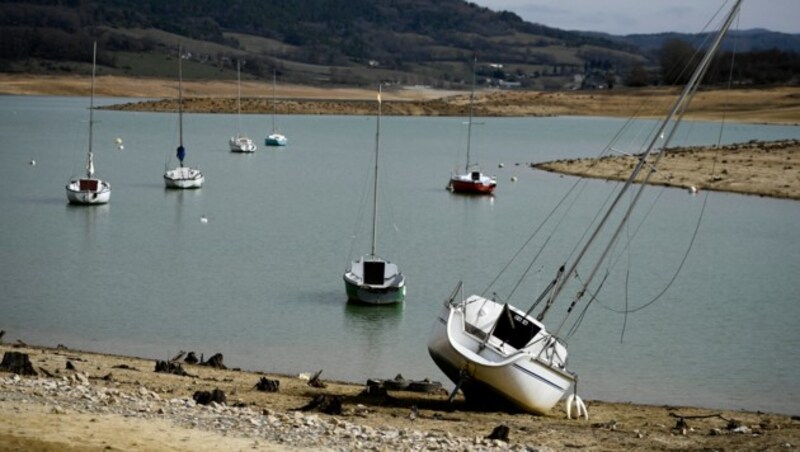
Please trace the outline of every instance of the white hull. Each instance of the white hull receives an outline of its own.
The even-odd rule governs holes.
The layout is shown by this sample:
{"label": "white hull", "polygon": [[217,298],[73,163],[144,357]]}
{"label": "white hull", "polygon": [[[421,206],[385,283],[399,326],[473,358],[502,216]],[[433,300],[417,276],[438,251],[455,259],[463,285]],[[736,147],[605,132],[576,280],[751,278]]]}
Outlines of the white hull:
{"label": "white hull", "polygon": [[287,146],[287,138],[283,135],[276,133],[269,135],[265,140],[265,144],[269,146]]}
{"label": "white hull", "polygon": [[239,136],[237,137],[230,137],[229,144],[231,152],[250,153],[257,151],[257,147],[251,138],[243,136]]}
{"label": "white hull", "polygon": [[[403,302],[406,294],[405,279],[395,264],[377,258],[365,256],[351,263],[350,267],[343,276],[349,301],[359,303],[377,305],[383,305]],[[368,271],[365,278],[364,264],[366,261],[368,269],[371,265],[379,274]]]}
{"label": "white hull", "polygon": [[167,171],[164,175],[165,184],[167,188],[187,189],[192,188],[201,188],[204,182],[204,176],[199,170],[186,167],[178,167],[174,169]]}
{"label": "white hull", "polygon": [[80,179],[73,179],[66,186],[66,193],[69,202],[73,204],[91,205],[96,204],[107,204],[110,200],[111,187],[109,183],[105,181],[97,179],[91,179],[96,182],[97,190],[87,189],[81,189]]}
{"label": "white hull", "polygon": [[548,334],[541,323],[511,308],[514,316],[536,325],[540,330],[527,345],[518,349],[492,335],[485,339],[503,310],[502,304],[473,295],[463,302],[455,304],[447,303],[434,325],[428,344],[429,353],[435,362],[448,377],[456,383],[461,382],[461,388],[468,400],[495,402],[499,401],[508,402],[526,411],[544,415],[561,399],[577,378],[565,369],[567,351],[564,345]]}

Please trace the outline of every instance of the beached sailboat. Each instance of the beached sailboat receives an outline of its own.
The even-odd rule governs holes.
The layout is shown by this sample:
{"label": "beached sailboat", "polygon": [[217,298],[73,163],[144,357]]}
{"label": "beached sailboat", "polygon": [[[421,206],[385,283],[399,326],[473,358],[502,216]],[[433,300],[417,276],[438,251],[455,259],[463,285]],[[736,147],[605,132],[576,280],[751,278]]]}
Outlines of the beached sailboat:
{"label": "beached sailboat", "polygon": [[496,187],[496,178],[492,176],[488,176],[480,171],[479,166],[470,160],[471,146],[471,139],[473,123],[473,118],[475,87],[475,70],[473,61],[473,76],[471,93],[470,93],[469,116],[467,126],[467,135],[466,162],[463,173],[453,173],[446,188],[454,193],[473,194],[484,195],[493,193]]}
{"label": "beached sailboat", "polygon": [[205,180],[203,173],[198,169],[184,166],[184,160],[186,156],[186,151],[183,144],[183,100],[182,77],[182,51],[179,47],[178,58],[179,86],[179,97],[178,101],[179,117],[179,145],[176,150],[176,155],[180,164],[173,169],[167,169],[163,177],[167,188],[184,189],[201,188]]}
{"label": "beached sailboat", "polygon": [[91,205],[94,204],[105,204],[110,201],[111,187],[107,181],[94,177],[95,170],[93,148],[93,127],[94,123],[93,119],[95,86],[96,60],[97,43],[95,42],[93,48],[93,58],[91,92],[91,96],[89,114],[89,139],[86,166],[86,177],[72,178],[66,186],[66,193],[69,202],[73,204]]}
{"label": "beached sailboat", "polygon": [[[618,187],[603,208],[587,227],[585,234],[558,267],[552,280],[526,311],[499,300],[497,294],[490,299],[476,294],[463,299],[460,283],[444,303],[444,307],[435,320],[428,342],[429,353],[436,364],[457,385],[451,397],[461,388],[467,400],[501,402],[532,413],[547,413],[577,382],[577,375],[567,369],[567,345],[563,337],[571,335],[579,325],[589,306],[597,297],[607,280],[615,246],[626,248],[618,240],[660,159],[674,135],[691,99],[738,11],[742,0],[738,0],[724,19],[719,31],[685,88],[659,127],[650,133],[628,179]],[[564,308],[564,318],[553,332],[547,329],[543,321],[554,303],[561,301],[561,296],[568,283],[578,284],[575,297]],[[568,414],[572,402],[581,400],[573,393],[567,397]],[[629,191],[637,180],[642,182],[638,189]],[[573,320],[571,328],[565,328],[568,318]],[[583,407],[581,402],[575,402],[579,409]],[[657,143],[661,152],[655,152]]]}
{"label": "beached sailboat", "polygon": [[237,59],[237,85],[238,89],[237,100],[237,135],[230,138],[229,143],[231,152],[248,153],[256,152],[257,147],[251,138],[241,132],[241,86],[240,61]]}
{"label": "beached sailboat", "polygon": [[374,157],[375,161],[373,179],[373,193],[372,244],[370,253],[351,262],[343,277],[345,283],[348,299],[353,302],[367,304],[382,305],[398,303],[404,301],[406,291],[405,280],[397,265],[382,258],[376,254],[377,235],[378,195],[378,162],[380,142],[381,100],[379,91],[378,98],[378,108],[376,126],[375,153]]}
{"label": "beached sailboat", "polygon": [[286,136],[280,133],[276,125],[276,102],[275,98],[276,82],[276,75],[274,71],[273,73],[272,105],[272,131],[265,139],[265,144],[268,146],[286,146],[288,141]]}

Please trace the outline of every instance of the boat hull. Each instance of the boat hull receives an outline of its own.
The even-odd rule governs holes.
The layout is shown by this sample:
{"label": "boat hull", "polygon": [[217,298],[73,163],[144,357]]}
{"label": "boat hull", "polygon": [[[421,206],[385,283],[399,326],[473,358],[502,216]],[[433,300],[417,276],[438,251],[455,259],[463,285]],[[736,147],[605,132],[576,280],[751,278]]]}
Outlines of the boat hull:
{"label": "boat hull", "polygon": [[165,187],[173,189],[190,189],[201,188],[204,182],[204,175],[199,170],[185,167],[180,167],[167,171],[164,175]]}
{"label": "boat hull", "polygon": [[265,145],[270,146],[286,146],[288,141],[286,137],[280,134],[272,134],[267,136],[265,140]]}
{"label": "boat hull", "polygon": [[447,188],[454,193],[484,195],[494,194],[493,193],[496,187],[496,179],[481,175],[474,177],[468,174],[469,175],[459,175],[451,177]]}
{"label": "boat hull", "polygon": [[[86,205],[92,205],[107,204],[110,200],[111,188],[108,182],[98,179],[76,179],[69,182],[66,186],[66,193],[68,200],[71,204]],[[86,181],[93,182],[92,188],[86,188]]]}
{"label": "boat hull", "polygon": [[491,346],[480,347],[484,341],[466,332],[464,326],[464,313],[457,308],[447,305],[435,322],[428,343],[429,354],[437,365],[454,383],[459,384],[468,402],[481,404],[500,405],[509,404],[524,411],[537,414],[546,414],[560,400],[575,381],[574,375],[550,365],[532,353],[518,353],[504,354],[501,350]]}
{"label": "boat hull", "polygon": [[359,304],[376,305],[387,305],[401,303],[405,300],[406,288],[404,285],[399,287],[395,286],[391,287],[378,287],[367,285],[359,285],[345,279],[346,292],[348,297],[348,301]]}
{"label": "boat hull", "polygon": [[374,256],[363,256],[351,263],[350,267],[343,276],[348,300],[354,303],[374,305],[384,305],[400,303],[404,301],[406,292],[405,279],[398,269],[397,265]]}
{"label": "boat hull", "polygon": [[249,138],[239,136],[241,137],[232,137],[229,141],[229,145],[231,152],[246,153],[252,153],[256,151],[257,147],[253,141]]}

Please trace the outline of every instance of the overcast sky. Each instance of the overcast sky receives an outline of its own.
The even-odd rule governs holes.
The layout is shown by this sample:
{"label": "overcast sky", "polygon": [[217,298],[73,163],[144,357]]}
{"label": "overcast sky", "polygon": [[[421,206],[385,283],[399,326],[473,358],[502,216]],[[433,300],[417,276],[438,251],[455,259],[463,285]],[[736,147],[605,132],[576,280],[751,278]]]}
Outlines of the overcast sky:
{"label": "overcast sky", "polygon": [[[639,33],[654,33],[670,31],[698,33],[723,5],[726,13],[732,5],[732,1],[718,0],[468,0],[496,11],[507,10],[515,13],[527,21],[567,30],[598,31],[619,35]],[[800,33],[800,0],[744,0],[738,22],[733,24],[733,29],[765,28],[769,30],[790,33]]]}

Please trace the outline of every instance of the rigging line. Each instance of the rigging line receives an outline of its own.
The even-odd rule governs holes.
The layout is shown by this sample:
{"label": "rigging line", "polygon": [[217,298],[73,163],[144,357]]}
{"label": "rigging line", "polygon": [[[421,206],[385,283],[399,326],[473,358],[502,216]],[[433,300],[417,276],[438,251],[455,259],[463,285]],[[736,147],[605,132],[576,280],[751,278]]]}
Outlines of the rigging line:
{"label": "rigging line", "polygon": [[[625,308],[627,311],[629,304],[629,281],[631,262],[631,257],[630,246],[632,238],[630,234],[630,226],[626,227],[626,232],[627,238],[625,247],[627,252],[626,253],[628,260],[628,264],[626,270],[625,280],[624,285],[624,296]],[[623,323],[622,328],[620,334],[620,343],[624,342],[624,336],[626,329],[628,317],[627,312],[623,319]]]}
{"label": "rigging line", "polygon": [[[481,293],[483,297],[497,281],[501,276],[516,259],[519,255],[534,238],[549,220],[559,209],[564,202],[568,199],[570,195],[580,183],[584,181],[584,178],[578,178],[569,189],[567,192],[540,223],[534,231],[495,277]],[[537,256],[541,253],[541,249],[537,255]],[[508,297],[510,300],[510,295]]]}
{"label": "rigging line", "polygon": [[[578,257],[567,272],[567,279],[575,272],[579,263],[600,231],[606,224],[615,206],[636,178],[641,171],[645,160],[652,152],[656,140],[662,132],[666,130],[670,119],[680,112],[676,125],[670,129],[669,134],[664,142],[664,147],[670,142],[680,121],[683,117],[690,101],[696,91],[700,81],[706,73],[712,58],[716,54],[719,47],[741,5],[741,0],[737,0],[734,6],[726,17],[709,50],[705,55],[676,102],[666,117],[653,140],[643,154],[639,163],[626,181],[624,187],[614,200],[611,207],[607,212],[592,234],[589,241],[583,247]],[[577,298],[572,303],[567,312],[568,316],[577,300],[581,297],[607,257],[612,246],[618,237],[621,228],[630,216],[632,207],[637,203],[653,172],[652,171],[646,174],[634,197],[634,201],[625,211],[622,219],[612,231],[612,235],[607,244],[602,250],[599,258],[593,267],[586,282],[582,287]],[[558,296],[565,284],[561,284],[554,289],[554,295]],[[566,315],[556,331],[556,336],[566,322]],[[659,153],[656,157],[655,167],[663,153]]]}
{"label": "rigging line", "polygon": [[[363,221],[369,196],[371,192],[368,188],[372,180],[372,174],[368,171],[366,171],[367,176],[362,179],[361,197],[358,203],[358,209],[355,224],[354,222],[351,244],[347,257],[348,261],[352,258],[355,247],[355,244],[363,228]],[[371,158],[367,160],[368,168],[371,168],[374,162],[374,155],[371,155]]]}
{"label": "rigging line", "polygon": [[[580,175],[576,181],[551,211],[496,276],[482,292],[480,296],[484,296],[539,232],[549,220],[558,210],[564,202],[578,185],[589,179]],[[620,137],[633,123],[640,110],[644,108],[644,104],[640,104],[636,111],[628,118],[623,126],[611,139],[606,147],[598,153],[598,158],[606,153],[611,147]],[[534,257],[531,264],[508,296],[510,300],[517,288],[545,248],[554,233],[552,231],[540,249]],[[567,214],[572,208],[580,195],[587,185],[584,183],[581,189],[575,196],[556,225],[554,232],[563,222]],[[590,164],[589,168],[599,165],[599,161],[596,159]],[[575,247],[566,259],[568,260],[574,252]],[[602,205],[598,212],[602,212]]]}
{"label": "rigging line", "polygon": [[[568,331],[565,339],[568,339],[574,335],[578,330],[584,319],[589,307],[597,298],[596,294],[600,292],[601,289],[607,280],[611,273],[606,272],[599,285],[597,289],[594,293],[590,293],[591,296],[589,300],[585,305],[578,316],[575,322]],[[583,292],[581,292],[576,299],[572,304],[569,309],[571,310],[574,306],[577,301],[583,296]]]}
{"label": "rigging line", "polygon": [[704,200],[696,225],[686,250],[675,272],[666,285],[661,291],[650,300],[642,305],[632,309],[618,310],[608,307],[604,308],[612,312],[626,314],[635,313],[650,306],[660,299],[667,291],[678,277],[688,258],[689,254],[698,235],[705,209],[707,204],[709,194],[707,190],[704,195]]}

